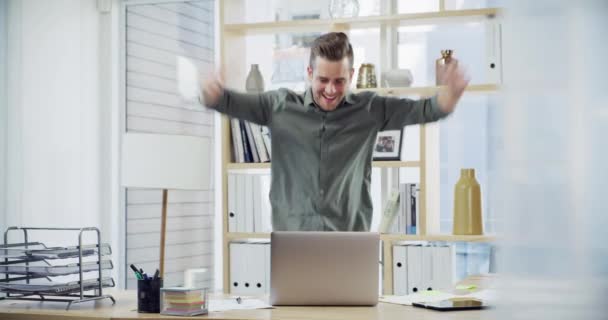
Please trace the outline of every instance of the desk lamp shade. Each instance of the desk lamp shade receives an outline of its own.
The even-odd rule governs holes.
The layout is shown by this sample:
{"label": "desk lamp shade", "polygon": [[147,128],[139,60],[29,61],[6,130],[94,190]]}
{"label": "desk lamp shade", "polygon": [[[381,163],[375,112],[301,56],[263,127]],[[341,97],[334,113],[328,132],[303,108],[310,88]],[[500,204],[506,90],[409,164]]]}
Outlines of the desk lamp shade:
{"label": "desk lamp shade", "polygon": [[209,163],[210,142],[208,138],[204,138],[188,136],[139,133],[127,133],[123,135],[122,150],[122,186],[126,187],[159,189],[163,190],[161,225],[160,264],[160,276],[164,276],[164,259],[166,224],[167,198],[168,189],[177,190],[200,190],[209,188],[211,175]]}

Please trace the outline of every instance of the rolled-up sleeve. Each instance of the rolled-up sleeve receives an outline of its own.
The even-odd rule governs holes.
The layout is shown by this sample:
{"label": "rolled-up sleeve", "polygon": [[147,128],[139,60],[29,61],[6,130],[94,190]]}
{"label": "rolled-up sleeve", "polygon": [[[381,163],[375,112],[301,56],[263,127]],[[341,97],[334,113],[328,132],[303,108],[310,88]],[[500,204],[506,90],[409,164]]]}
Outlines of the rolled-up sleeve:
{"label": "rolled-up sleeve", "polygon": [[401,129],[407,125],[418,124],[436,121],[446,117],[450,114],[443,112],[440,108],[437,99],[437,95],[429,98],[415,100],[403,98],[376,96],[371,100],[371,110],[375,113],[375,117],[379,123],[380,130],[396,130]]}
{"label": "rolled-up sleeve", "polygon": [[216,106],[209,106],[212,108],[221,113],[240,119],[263,125],[268,125],[272,120],[272,114],[273,108],[277,105],[281,95],[282,95],[280,91],[270,91],[258,94],[246,93],[240,93],[230,89],[226,89]]}

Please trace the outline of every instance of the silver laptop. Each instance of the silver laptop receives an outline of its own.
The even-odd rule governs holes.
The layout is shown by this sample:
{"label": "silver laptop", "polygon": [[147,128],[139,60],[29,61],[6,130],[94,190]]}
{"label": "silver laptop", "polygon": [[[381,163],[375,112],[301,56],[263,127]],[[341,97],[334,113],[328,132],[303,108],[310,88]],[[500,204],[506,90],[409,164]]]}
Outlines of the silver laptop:
{"label": "silver laptop", "polygon": [[272,232],[271,237],[271,283],[270,304],[275,305],[376,305],[378,301],[379,261],[379,234],[366,232]]}

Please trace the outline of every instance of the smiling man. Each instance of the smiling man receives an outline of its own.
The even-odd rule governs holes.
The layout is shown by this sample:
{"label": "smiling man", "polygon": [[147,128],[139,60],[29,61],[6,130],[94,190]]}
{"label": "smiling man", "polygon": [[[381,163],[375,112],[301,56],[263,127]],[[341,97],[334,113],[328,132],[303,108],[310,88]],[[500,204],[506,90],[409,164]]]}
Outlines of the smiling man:
{"label": "smiling man", "polygon": [[272,141],[271,188],[270,195],[273,231],[369,231],[373,212],[370,190],[373,147],[378,130],[399,130],[408,125],[437,121],[452,112],[468,83],[463,74],[455,65],[449,65],[445,74],[446,87],[442,88],[436,96],[419,100],[380,96],[372,92],[353,93],[349,91],[354,71],[352,47],[345,33],[329,33],[316,38],[311,49],[310,60],[307,72],[311,86],[302,94],[283,89],[257,94],[240,93],[225,88],[219,78],[208,78],[202,86],[203,98],[207,106],[227,115],[270,127]]}

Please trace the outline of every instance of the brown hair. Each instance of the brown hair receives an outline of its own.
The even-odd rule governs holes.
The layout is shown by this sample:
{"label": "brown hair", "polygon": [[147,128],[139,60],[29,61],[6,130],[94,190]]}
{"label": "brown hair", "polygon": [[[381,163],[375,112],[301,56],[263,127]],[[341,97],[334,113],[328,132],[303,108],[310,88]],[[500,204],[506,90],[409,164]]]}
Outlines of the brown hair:
{"label": "brown hair", "polygon": [[344,57],[348,57],[351,69],[353,66],[353,50],[347,35],[342,32],[332,32],[320,36],[314,40],[310,52],[310,59],[309,64],[311,68],[313,68],[317,55],[331,61],[341,61]]}

